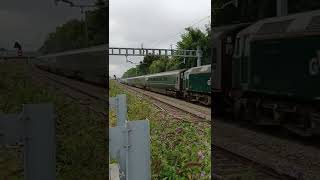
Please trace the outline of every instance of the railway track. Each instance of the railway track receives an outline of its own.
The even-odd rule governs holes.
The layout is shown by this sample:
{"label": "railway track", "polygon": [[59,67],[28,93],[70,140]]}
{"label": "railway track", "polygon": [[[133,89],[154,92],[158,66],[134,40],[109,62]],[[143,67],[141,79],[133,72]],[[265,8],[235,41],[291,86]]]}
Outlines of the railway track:
{"label": "railway track", "polygon": [[278,172],[273,169],[244,157],[228,150],[212,144],[213,160],[213,170],[212,175],[213,173],[213,179],[221,180],[234,179],[243,179],[248,180],[246,179],[263,180],[292,180],[297,179],[283,174]]}
{"label": "railway track", "polygon": [[81,105],[85,106],[92,111],[104,117],[107,117],[107,113],[105,111],[106,106],[107,108],[108,97],[107,99],[107,94],[104,88],[90,84],[64,77],[51,73],[42,70],[32,65],[30,65],[30,70],[32,71],[31,76],[36,79],[37,78],[42,78],[42,81],[49,81],[54,84],[55,88],[65,88],[64,93],[66,95],[72,99],[76,101]]}
{"label": "railway track", "polygon": [[132,91],[137,92],[143,95],[160,102],[185,112],[193,116],[204,120],[208,122],[212,121],[211,120],[211,108],[206,107],[194,104],[178,99],[164,95],[153,92],[152,92],[137,88],[122,84],[119,84],[123,87]]}

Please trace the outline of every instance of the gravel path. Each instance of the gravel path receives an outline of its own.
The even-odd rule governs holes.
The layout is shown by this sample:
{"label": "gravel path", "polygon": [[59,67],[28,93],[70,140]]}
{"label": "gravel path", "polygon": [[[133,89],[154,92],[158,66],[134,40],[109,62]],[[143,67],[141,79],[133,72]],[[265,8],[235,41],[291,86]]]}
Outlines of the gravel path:
{"label": "gravel path", "polygon": [[158,101],[166,104],[177,109],[182,110],[200,118],[205,120],[210,121],[211,119],[211,108],[206,107],[190,103],[183,100],[178,99],[164,95],[153,92],[148,91],[133,87],[121,84],[124,88],[133,90],[142,94]]}

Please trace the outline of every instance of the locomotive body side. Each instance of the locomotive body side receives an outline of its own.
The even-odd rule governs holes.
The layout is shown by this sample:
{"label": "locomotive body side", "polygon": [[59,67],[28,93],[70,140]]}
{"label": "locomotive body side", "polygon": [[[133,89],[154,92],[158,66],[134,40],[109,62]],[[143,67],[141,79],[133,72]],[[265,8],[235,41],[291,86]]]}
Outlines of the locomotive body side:
{"label": "locomotive body side", "polygon": [[281,17],[270,18],[260,21],[238,33],[236,51],[234,57],[233,92],[238,86],[241,92],[239,97],[234,97],[233,112],[236,118],[249,120],[257,124],[262,124],[281,125],[301,135],[308,135],[320,133],[320,122],[318,117],[320,117],[319,106],[320,89],[317,85],[320,79],[318,74],[319,68],[320,28],[319,30],[320,10],[302,13]]}
{"label": "locomotive body side", "polygon": [[320,99],[320,86],[317,85],[320,80],[318,65],[320,61],[318,54],[320,47],[320,33],[318,35],[295,37],[284,39],[266,39],[253,41],[251,45],[252,47],[250,56],[251,62],[251,70],[248,90],[250,91],[281,96],[293,97],[296,99],[311,101]]}
{"label": "locomotive body side", "polygon": [[183,94],[184,98],[189,100],[192,101],[197,101],[203,103],[201,104],[210,105],[211,103],[211,65],[203,65],[205,66],[195,67],[191,68],[184,72],[183,85]]}

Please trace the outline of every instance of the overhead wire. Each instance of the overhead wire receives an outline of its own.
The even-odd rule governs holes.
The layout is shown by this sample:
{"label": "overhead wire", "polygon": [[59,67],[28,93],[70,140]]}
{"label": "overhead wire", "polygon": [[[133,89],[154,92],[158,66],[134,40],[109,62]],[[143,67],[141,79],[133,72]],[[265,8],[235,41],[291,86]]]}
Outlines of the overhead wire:
{"label": "overhead wire", "polygon": [[[153,48],[161,42],[163,42],[165,40],[169,40],[176,36],[181,34],[181,33],[185,31],[185,27],[183,30],[170,36],[167,38],[159,40],[152,44],[154,45],[150,46]],[[203,18],[202,18],[194,23],[186,27],[192,27],[200,23],[208,18],[212,17],[211,16],[210,14],[209,16],[207,16]]]}

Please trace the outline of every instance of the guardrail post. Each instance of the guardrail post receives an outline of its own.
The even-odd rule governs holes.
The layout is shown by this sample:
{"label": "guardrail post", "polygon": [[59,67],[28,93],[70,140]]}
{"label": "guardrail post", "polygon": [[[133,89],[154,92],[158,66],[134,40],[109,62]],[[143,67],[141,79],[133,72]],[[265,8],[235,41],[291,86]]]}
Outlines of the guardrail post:
{"label": "guardrail post", "polygon": [[127,112],[126,95],[124,94],[120,94],[115,97],[109,98],[109,107],[115,109],[116,109],[117,119],[117,126],[124,126],[126,121],[127,121]]}
{"label": "guardrail post", "polygon": [[55,167],[56,163],[55,154],[55,136],[54,109],[52,104],[28,104],[23,106],[23,112],[19,114],[15,114],[3,115],[0,116],[0,145],[12,145],[23,142],[24,146],[24,170],[25,174],[24,179],[27,180],[55,180]]}
{"label": "guardrail post", "polygon": [[126,121],[127,121],[127,110],[126,95],[124,94],[122,94],[117,96],[117,115],[118,119],[117,122],[117,126],[124,126]]}
{"label": "guardrail post", "polygon": [[115,108],[117,112],[117,126],[109,129],[109,154],[112,159],[116,159],[119,163],[120,167],[120,174],[124,174],[119,178],[122,180],[151,180],[150,159],[150,137],[149,120],[127,121],[127,112],[126,95],[116,95],[118,96],[109,99],[109,108]]}
{"label": "guardrail post", "polygon": [[26,180],[39,180],[43,179],[50,180],[54,180],[55,178],[55,140],[55,136],[54,109],[52,104],[29,105],[24,105],[24,109],[23,113],[25,128],[25,137],[24,141],[25,149],[25,176]]}

